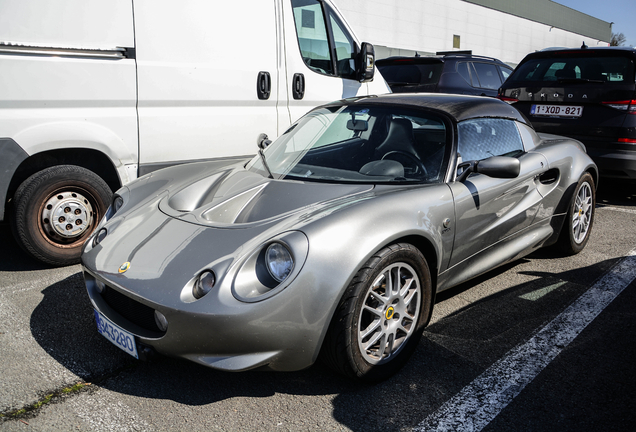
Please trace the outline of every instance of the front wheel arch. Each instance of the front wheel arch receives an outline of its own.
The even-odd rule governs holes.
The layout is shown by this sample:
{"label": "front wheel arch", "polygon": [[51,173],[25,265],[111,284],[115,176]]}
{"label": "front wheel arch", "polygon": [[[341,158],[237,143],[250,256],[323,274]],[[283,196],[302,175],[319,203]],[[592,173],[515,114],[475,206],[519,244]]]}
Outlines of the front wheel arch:
{"label": "front wheel arch", "polygon": [[[413,245],[406,243],[395,243],[381,249],[367,260],[354,277],[339,301],[322,344],[319,357],[321,361],[334,370],[351,378],[369,382],[377,382],[388,378],[397,372],[406,362],[417,347],[423,331],[430,318],[433,306],[434,290],[428,263],[421,252]],[[375,361],[369,358],[374,356],[368,350],[366,356],[360,343],[366,330],[361,329],[366,318],[362,314],[368,309],[368,301],[379,298],[371,293],[379,287],[380,291],[388,292],[390,287],[394,293],[400,292],[413,282],[406,282],[415,276],[417,280],[413,299],[420,304],[415,311],[410,309],[411,300],[407,301],[404,293],[392,297],[381,304],[382,312],[375,314],[382,324],[381,336],[384,340],[395,341],[402,338],[397,344],[390,342],[388,348],[394,355]],[[390,279],[386,274],[396,268],[400,271],[405,268],[404,279],[397,277],[393,279],[395,284],[380,285]],[[395,325],[407,327],[408,332],[404,331],[399,335],[395,332]],[[398,313],[394,314],[389,309],[393,305]],[[398,323],[392,322],[392,318],[400,321]]]}

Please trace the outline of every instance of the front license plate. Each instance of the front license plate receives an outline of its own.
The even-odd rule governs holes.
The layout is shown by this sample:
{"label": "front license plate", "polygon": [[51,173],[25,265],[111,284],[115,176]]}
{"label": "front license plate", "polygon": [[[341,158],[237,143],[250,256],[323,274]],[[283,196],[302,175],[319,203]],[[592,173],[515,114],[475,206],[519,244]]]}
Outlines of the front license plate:
{"label": "front license plate", "polygon": [[536,116],[548,116],[569,117],[576,118],[581,117],[583,110],[583,106],[575,106],[553,105],[541,105],[537,104],[531,106],[530,114]]}
{"label": "front license plate", "polygon": [[133,335],[115,324],[95,309],[94,313],[99,333],[105,337],[116,346],[136,358],[138,358],[138,354],[134,335]]}

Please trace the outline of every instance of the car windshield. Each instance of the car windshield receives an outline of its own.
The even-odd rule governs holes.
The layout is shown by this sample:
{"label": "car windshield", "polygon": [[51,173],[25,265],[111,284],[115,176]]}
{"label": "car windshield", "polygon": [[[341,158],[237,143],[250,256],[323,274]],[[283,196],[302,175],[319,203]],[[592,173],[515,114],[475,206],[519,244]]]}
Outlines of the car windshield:
{"label": "car windshield", "polygon": [[595,82],[604,83],[608,82],[625,83],[634,83],[634,64],[629,58],[621,56],[609,56],[595,57],[587,55],[585,56],[571,56],[540,58],[534,58],[522,64],[509,79],[510,82]]}
{"label": "car windshield", "polygon": [[248,163],[247,169],[278,179],[290,179],[325,182],[386,183],[425,182],[430,183],[439,181],[443,177],[447,134],[447,127],[440,117],[421,111],[400,109],[392,106],[355,105],[349,106],[322,107],[309,113],[292,126],[263,152]]}

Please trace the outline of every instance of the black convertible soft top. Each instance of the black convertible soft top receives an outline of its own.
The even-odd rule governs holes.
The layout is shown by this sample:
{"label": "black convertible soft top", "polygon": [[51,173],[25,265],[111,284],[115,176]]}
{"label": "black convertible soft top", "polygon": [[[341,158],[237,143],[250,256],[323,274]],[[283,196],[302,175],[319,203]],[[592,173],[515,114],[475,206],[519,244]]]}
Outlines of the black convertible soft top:
{"label": "black convertible soft top", "polygon": [[405,107],[420,108],[441,111],[454,118],[457,122],[473,118],[484,117],[506,118],[516,120],[525,124],[530,124],[519,111],[507,103],[497,99],[488,97],[450,94],[428,93],[399,93],[346,99],[326,105],[326,106],[355,104],[360,103],[378,105],[399,105]]}

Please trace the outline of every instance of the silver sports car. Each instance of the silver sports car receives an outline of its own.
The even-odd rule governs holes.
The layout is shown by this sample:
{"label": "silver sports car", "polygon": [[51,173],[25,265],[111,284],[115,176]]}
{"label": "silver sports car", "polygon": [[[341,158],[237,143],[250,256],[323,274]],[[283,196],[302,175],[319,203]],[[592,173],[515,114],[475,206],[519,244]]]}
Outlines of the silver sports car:
{"label": "silver sports car", "polygon": [[257,368],[285,371],[307,368],[320,357],[331,367],[348,376],[370,381],[381,380],[396,372],[412,354],[430,318],[437,293],[553,243],[567,255],[583,250],[592,230],[598,170],[579,141],[552,135],[538,135],[516,109],[497,99],[454,95],[407,95],[403,94],[345,100],[318,107],[296,122],[274,143],[260,136],[258,155],[245,163],[217,168],[209,162],[180,165],[145,175],[117,192],[104,219],[84,247],[82,261],[87,290],[94,309],[99,332],[124,351],[140,359],[154,352],[187,359],[220,370],[239,371]]}

